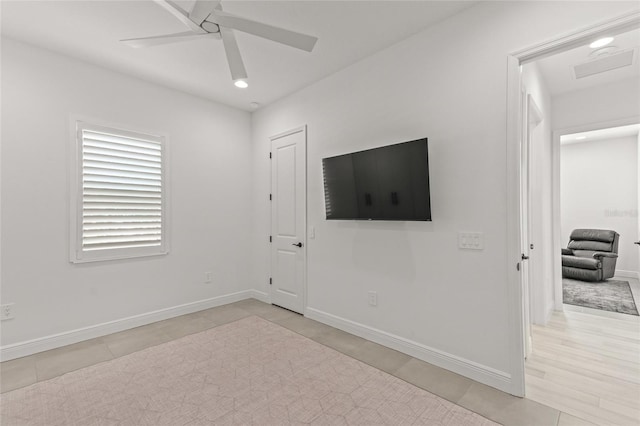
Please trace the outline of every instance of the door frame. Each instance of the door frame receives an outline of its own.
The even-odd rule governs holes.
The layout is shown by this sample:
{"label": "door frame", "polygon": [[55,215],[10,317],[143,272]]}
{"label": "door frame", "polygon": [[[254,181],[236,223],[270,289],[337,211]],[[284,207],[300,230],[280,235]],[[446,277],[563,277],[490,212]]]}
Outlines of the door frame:
{"label": "door frame", "polygon": [[522,275],[519,270],[521,253],[520,205],[521,187],[519,179],[521,173],[520,156],[522,131],[525,118],[520,111],[521,99],[520,91],[522,82],[521,65],[581,46],[598,37],[623,33],[640,27],[640,12],[633,11],[625,14],[558,37],[540,44],[507,54],[507,125],[506,129],[507,189],[507,289],[509,321],[509,356],[512,374],[511,380],[512,394],[519,396],[525,396],[524,333],[523,314],[524,304]]}
{"label": "door frame", "polygon": [[[307,148],[308,142],[307,125],[305,124],[274,135],[269,138],[269,151],[271,160],[272,147],[275,140],[300,132],[302,132],[305,146],[304,167],[304,201],[303,224],[303,233],[300,237],[300,241],[304,244],[303,259],[303,278],[302,289],[303,299],[302,315],[306,317],[307,303],[307,255],[308,251],[307,236],[308,189],[308,161]],[[269,212],[270,236],[274,235],[273,228],[273,219],[272,215],[273,209],[273,202],[270,196]],[[272,255],[273,245],[269,245],[269,275],[273,278],[273,268]],[[273,173],[273,162],[270,160],[269,177],[269,189],[271,194],[273,190],[273,183],[272,179]],[[269,285],[269,302],[272,303],[272,285]]]}

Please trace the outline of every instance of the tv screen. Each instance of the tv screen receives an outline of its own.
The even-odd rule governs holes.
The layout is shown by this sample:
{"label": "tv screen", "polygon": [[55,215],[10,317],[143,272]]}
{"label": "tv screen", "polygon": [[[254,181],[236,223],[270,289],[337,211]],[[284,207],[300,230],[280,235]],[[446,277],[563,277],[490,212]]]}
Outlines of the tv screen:
{"label": "tv screen", "polygon": [[427,138],[323,159],[323,166],[326,218],[330,220],[360,219],[367,220],[431,221],[429,181],[428,150]]}

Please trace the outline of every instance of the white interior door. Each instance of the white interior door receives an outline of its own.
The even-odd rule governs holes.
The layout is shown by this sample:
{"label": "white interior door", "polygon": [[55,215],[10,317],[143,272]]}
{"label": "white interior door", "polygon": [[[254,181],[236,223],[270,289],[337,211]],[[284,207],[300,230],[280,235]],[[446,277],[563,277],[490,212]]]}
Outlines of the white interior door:
{"label": "white interior door", "polygon": [[302,127],[271,138],[272,191],[271,212],[272,241],[271,246],[271,303],[299,313],[303,313],[305,304],[306,248],[306,127]]}
{"label": "white interior door", "polygon": [[521,133],[521,148],[520,152],[521,156],[520,175],[521,194],[520,201],[521,221],[520,225],[521,235],[521,249],[522,253],[521,270],[521,278],[523,294],[523,302],[524,346],[525,359],[531,354],[531,345],[530,280],[529,262],[528,262],[530,251],[530,145],[528,123],[528,99],[524,88],[521,92],[521,113],[524,118]]}
{"label": "white interior door", "polygon": [[638,199],[637,197],[638,203],[637,207],[638,217],[638,227],[637,238],[634,243],[638,251],[638,271],[636,271],[638,275],[637,278],[640,279],[640,133],[637,136],[637,151],[638,173]]}
{"label": "white interior door", "polygon": [[542,283],[535,281],[530,257],[533,253],[533,231],[532,220],[533,214],[532,203],[532,151],[534,140],[534,129],[543,121],[542,113],[530,94],[526,94],[526,88],[522,93],[522,111],[525,118],[522,137],[521,158],[521,210],[522,220],[521,225],[523,289],[524,301],[525,349],[525,359],[530,355],[532,348],[531,328],[532,318],[532,313],[536,307],[534,305],[535,301],[542,304],[545,298],[540,295],[543,291]]}

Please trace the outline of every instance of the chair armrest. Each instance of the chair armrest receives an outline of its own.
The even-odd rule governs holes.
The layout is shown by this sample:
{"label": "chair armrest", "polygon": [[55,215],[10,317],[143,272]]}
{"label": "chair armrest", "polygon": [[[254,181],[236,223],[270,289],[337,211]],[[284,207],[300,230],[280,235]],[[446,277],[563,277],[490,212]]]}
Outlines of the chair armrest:
{"label": "chair armrest", "polygon": [[618,256],[619,255],[615,253],[603,252],[596,252],[593,254],[593,258],[597,258],[595,259],[607,257],[608,258],[617,258]]}
{"label": "chair armrest", "polygon": [[565,248],[562,248],[562,253],[560,254],[565,255],[573,255],[573,250]]}

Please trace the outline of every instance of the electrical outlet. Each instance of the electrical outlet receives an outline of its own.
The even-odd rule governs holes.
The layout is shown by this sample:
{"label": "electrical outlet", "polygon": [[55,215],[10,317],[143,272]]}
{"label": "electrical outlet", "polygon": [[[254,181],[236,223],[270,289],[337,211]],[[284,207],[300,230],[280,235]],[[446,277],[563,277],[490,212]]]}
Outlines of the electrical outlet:
{"label": "electrical outlet", "polygon": [[209,271],[207,272],[205,272],[205,278],[204,282],[207,283],[211,283],[213,280],[213,273]]}
{"label": "electrical outlet", "polygon": [[369,291],[371,292],[368,292],[368,302],[370,306],[377,306],[377,292],[373,291]]}
{"label": "electrical outlet", "polygon": [[2,321],[14,318],[13,313],[13,308],[14,304],[12,303],[8,303],[10,304],[1,305],[0,308],[0,318]]}

